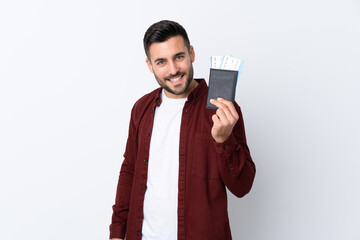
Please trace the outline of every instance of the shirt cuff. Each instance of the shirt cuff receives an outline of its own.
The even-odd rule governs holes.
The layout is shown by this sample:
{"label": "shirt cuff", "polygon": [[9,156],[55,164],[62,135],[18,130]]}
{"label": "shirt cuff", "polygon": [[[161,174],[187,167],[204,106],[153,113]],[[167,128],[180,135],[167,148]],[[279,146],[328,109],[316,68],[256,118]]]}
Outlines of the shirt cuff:
{"label": "shirt cuff", "polygon": [[124,239],[125,237],[126,227],[124,226],[120,226],[122,227],[110,227],[110,234],[109,238],[111,239],[116,238]]}
{"label": "shirt cuff", "polygon": [[223,154],[227,155],[234,151],[236,149],[237,145],[235,138],[233,134],[231,134],[227,140],[222,143],[213,142],[215,143],[215,146],[216,150],[219,154]]}

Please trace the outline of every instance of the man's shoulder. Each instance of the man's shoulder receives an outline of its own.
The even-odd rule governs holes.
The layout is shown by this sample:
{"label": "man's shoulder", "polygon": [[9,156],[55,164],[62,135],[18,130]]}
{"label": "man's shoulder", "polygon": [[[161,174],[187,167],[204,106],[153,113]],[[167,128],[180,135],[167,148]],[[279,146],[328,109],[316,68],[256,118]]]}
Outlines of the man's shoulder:
{"label": "man's shoulder", "polygon": [[158,88],[146,94],[137,100],[133,106],[132,111],[132,115],[136,115],[141,114],[147,109],[152,102],[156,101],[156,99],[160,97],[161,89],[162,88]]}
{"label": "man's shoulder", "polygon": [[142,105],[150,103],[155,100],[159,97],[161,92],[161,88],[158,88],[144,95],[135,102],[134,107],[137,107],[138,105]]}

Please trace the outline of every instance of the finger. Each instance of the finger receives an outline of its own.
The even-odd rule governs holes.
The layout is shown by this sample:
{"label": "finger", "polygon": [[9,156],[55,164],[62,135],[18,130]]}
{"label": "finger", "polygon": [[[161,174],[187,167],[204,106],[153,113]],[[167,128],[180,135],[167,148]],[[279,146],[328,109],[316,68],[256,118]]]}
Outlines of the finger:
{"label": "finger", "polygon": [[238,112],[237,112],[233,103],[233,102],[227,100],[222,98],[218,98],[218,101],[226,105],[228,109],[229,109],[231,113],[235,118],[236,119],[240,118],[239,117]]}
{"label": "finger", "polygon": [[228,107],[223,103],[218,100],[212,99],[211,98],[210,102],[217,107],[222,109],[226,109]]}
{"label": "finger", "polygon": [[220,109],[217,109],[216,114],[220,120],[223,126],[224,125],[229,125],[231,121],[231,119],[229,119],[227,115],[223,109],[222,108],[218,108]]}
{"label": "finger", "polygon": [[219,106],[220,102],[214,99],[210,99],[210,103],[214,105],[219,108]]}
{"label": "finger", "polygon": [[214,123],[215,126],[219,126],[221,123],[220,119],[219,118],[215,113],[213,116],[212,114],[212,119]]}
{"label": "finger", "polygon": [[226,104],[225,104],[221,102],[222,101],[214,100],[213,104],[223,111],[226,117],[221,116],[223,117],[220,119],[224,120],[222,119],[226,118],[226,120],[232,123],[236,121],[236,117],[234,116],[233,115],[229,108],[228,108]]}

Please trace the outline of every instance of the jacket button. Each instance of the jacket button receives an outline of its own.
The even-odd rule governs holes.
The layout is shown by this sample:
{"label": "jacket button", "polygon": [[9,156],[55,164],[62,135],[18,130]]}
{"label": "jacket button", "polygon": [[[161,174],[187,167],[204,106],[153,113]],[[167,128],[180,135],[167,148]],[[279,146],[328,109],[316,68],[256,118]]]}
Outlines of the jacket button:
{"label": "jacket button", "polygon": [[143,207],[142,209],[141,207],[137,210],[142,211],[143,211]]}
{"label": "jacket button", "polygon": [[147,162],[149,160],[146,158],[144,158],[144,162]]}
{"label": "jacket button", "polygon": [[228,147],[228,145],[225,145],[224,148],[227,149]]}
{"label": "jacket button", "polygon": [[150,133],[147,133],[147,137],[150,137]]}
{"label": "jacket button", "polygon": [[232,167],[232,163],[230,161],[229,166],[230,167]]}
{"label": "jacket button", "polygon": [[137,235],[140,236],[141,234],[141,232],[139,231],[137,231]]}
{"label": "jacket button", "polygon": [[141,188],[146,188],[146,185],[144,184],[140,185],[143,187]]}

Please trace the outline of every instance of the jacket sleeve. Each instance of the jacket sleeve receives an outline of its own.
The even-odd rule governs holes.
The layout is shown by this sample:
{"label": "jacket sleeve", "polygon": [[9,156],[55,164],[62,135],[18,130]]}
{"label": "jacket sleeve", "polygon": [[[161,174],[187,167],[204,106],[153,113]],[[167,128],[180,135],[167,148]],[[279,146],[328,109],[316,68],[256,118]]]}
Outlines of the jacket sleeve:
{"label": "jacket sleeve", "polygon": [[229,138],[223,143],[214,143],[218,157],[218,164],[221,177],[224,183],[231,192],[236,196],[240,198],[247,194],[250,190],[252,186],[255,175],[256,170],[255,165],[251,158],[249,148],[248,148],[246,139],[243,119],[240,107],[235,103],[235,107],[239,115],[239,118],[233,129],[233,131]]}
{"label": "jacket sleeve", "polygon": [[110,239],[115,238],[120,238],[124,239],[125,237],[130,201],[133,182],[134,177],[136,154],[136,136],[137,134],[136,125],[134,121],[136,118],[134,115],[134,107],[132,110],[131,116],[128,136],[124,158],[120,171],[117,187],[116,194],[115,203],[112,208],[113,210],[112,219],[110,227]]}

